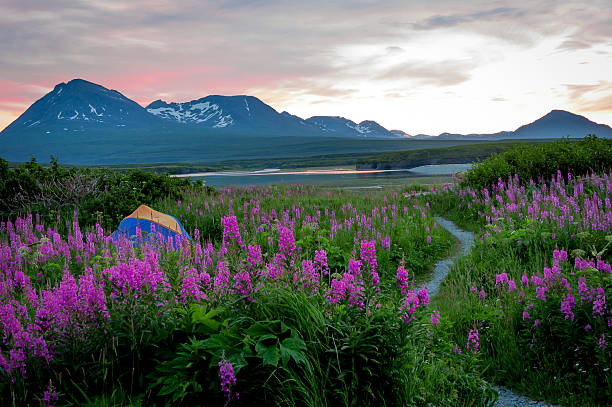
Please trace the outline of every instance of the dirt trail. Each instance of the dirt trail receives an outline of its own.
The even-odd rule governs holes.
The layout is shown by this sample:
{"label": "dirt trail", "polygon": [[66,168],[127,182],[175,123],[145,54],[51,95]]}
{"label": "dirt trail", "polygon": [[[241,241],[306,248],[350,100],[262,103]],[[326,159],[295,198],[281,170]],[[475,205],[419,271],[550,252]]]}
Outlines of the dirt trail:
{"label": "dirt trail", "polygon": [[[455,261],[462,256],[468,253],[474,247],[474,234],[459,228],[452,222],[441,217],[436,217],[437,223],[451,233],[460,243],[460,249],[457,253],[450,257],[439,261],[435,264],[434,269],[430,278],[424,285],[427,285],[430,296],[437,295],[442,281],[453,266]],[[500,386],[493,386],[499,394],[499,398],[494,405],[496,407],[525,407],[529,406],[544,407],[559,407],[541,402],[535,401],[515,393],[508,389]]]}

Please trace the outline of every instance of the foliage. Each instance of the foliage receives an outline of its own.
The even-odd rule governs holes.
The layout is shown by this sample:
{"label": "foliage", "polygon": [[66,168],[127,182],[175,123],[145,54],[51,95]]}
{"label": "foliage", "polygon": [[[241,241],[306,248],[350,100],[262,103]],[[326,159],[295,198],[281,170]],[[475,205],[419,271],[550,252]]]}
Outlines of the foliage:
{"label": "foliage", "polygon": [[435,212],[439,211],[474,230],[480,230],[475,247],[450,273],[443,284],[436,304],[444,314],[453,311],[453,337],[458,338],[475,322],[480,326],[481,342],[489,379],[539,399],[545,399],[565,405],[604,405],[612,394],[612,384],[609,373],[612,312],[605,301],[610,298],[611,222],[610,189],[612,174],[564,177],[560,173],[545,184],[526,184],[516,177],[479,191],[450,184],[432,188],[429,198]]}
{"label": "foliage", "polygon": [[495,153],[483,161],[478,162],[464,175],[462,186],[478,190],[489,187],[495,184],[500,180],[505,180],[516,175],[521,180],[526,183],[547,180],[556,175],[558,170],[565,175],[579,176],[591,173],[599,173],[609,171],[612,167],[612,139],[601,139],[591,135],[581,140],[560,139],[551,143],[516,143],[505,153]]}
{"label": "foliage", "polygon": [[67,168],[60,166],[53,157],[49,166],[43,166],[34,159],[15,168],[9,168],[8,163],[0,157],[0,218],[14,219],[18,214],[37,213],[48,222],[55,222],[58,216],[68,219],[72,219],[72,213],[76,210],[81,225],[92,226],[99,222],[104,228],[115,228],[119,222],[141,204],[150,204],[164,197],[180,198],[184,189],[192,186],[188,180],[171,178],[166,175],[161,175],[134,169],[123,172],[112,171],[108,169],[82,168]]}

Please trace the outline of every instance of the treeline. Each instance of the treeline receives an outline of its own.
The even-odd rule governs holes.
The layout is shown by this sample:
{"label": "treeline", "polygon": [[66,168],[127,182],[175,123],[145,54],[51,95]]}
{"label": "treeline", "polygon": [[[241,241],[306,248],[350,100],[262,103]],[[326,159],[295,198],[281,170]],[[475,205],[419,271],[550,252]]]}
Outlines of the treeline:
{"label": "treeline", "polygon": [[482,161],[475,162],[473,168],[466,172],[462,180],[462,186],[468,186],[474,189],[482,189],[497,183],[500,178],[504,181],[516,174],[522,182],[548,180],[559,171],[564,177],[569,173],[575,176],[590,173],[597,173],[606,172],[612,169],[612,139],[606,139],[598,138],[594,135],[590,135],[580,140],[561,139],[550,143],[539,143],[535,144],[519,143],[513,145],[506,151],[502,153],[494,153]]}
{"label": "treeline", "polygon": [[[439,164],[449,164],[468,163],[486,158],[493,154],[505,152],[514,146],[518,142],[498,142],[492,143],[474,144],[437,148],[391,152],[378,154],[360,158],[356,162],[356,169],[408,169],[424,165]],[[524,143],[528,146],[539,144],[535,142]]]}
{"label": "treeline", "polygon": [[119,222],[141,204],[150,205],[161,198],[170,197],[177,199],[181,197],[185,189],[197,185],[202,186],[201,182],[194,184],[189,179],[180,179],[135,169],[131,169],[124,172],[116,171],[105,168],[84,168],[74,167],[66,168],[59,165],[56,159],[52,158],[50,166],[42,166],[35,158],[12,169],[6,160],[0,158],[0,220],[12,219],[21,214],[35,213],[52,224],[59,216],[63,219],[71,219],[74,212],[77,211],[79,223],[83,226],[93,225],[98,222],[106,229],[115,228]]}

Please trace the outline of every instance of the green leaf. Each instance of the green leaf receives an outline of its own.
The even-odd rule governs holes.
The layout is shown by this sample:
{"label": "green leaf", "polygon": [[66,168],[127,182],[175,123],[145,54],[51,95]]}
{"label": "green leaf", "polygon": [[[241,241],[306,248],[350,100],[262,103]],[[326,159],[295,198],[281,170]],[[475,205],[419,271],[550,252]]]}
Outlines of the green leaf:
{"label": "green leaf", "polygon": [[257,354],[263,361],[263,366],[270,365],[276,367],[280,358],[280,353],[276,342],[272,345],[266,345],[262,342],[258,342],[255,347]]}
{"label": "green leaf", "polygon": [[221,314],[225,310],[221,309],[223,308],[210,310],[209,312],[205,313],[206,308],[203,306],[192,306],[192,323],[197,324],[203,325],[209,328],[214,332],[218,332],[222,324],[222,323],[214,319],[217,315]]}
{"label": "green leaf", "polygon": [[283,365],[287,364],[291,357],[296,363],[306,363],[306,359],[304,353],[303,353],[306,349],[306,345],[302,339],[293,337],[290,337],[283,340],[280,345],[280,353],[283,361]]}

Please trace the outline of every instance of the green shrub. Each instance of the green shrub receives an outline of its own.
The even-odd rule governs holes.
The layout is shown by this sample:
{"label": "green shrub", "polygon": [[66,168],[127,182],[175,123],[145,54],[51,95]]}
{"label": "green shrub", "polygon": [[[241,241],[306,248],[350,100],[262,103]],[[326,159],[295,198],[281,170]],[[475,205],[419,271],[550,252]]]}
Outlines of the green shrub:
{"label": "green shrub", "polygon": [[[34,159],[15,168],[11,169],[6,161],[0,158],[0,218],[13,219],[20,214],[37,213],[49,224],[53,224],[59,216],[64,219],[71,219],[73,212],[77,213],[79,223],[83,226],[90,226],[99,223],[107,230],[116,228],[119,222],[141,204],[150,205],[163,198],[180,199],[187,188],[203,186],[201,182],[193,184],[187,179],[172,178],[168,176],[134,169],[121,172],[103,168],[62,168],[53,157],[50,166],[43,166]],[[58,225],[62,231],[63,225]]]}
{"label": "green shrub", "polygon": [[588,173],[599,173],[609,171],[612,167],[612,139],[601,139],[592,134],[581,140],[562,139],[551,143],[528,144],[522,143],[515,144],[511,149],[503,153],[497,153],[482,161],[476,162],[473,167],[465,173],[462,182],[462,186],[478,190],[489,187],[497,183],[499,179],[505,182],[508,178],[517,175],[520,180],[524,182],[532,181],[536,182],[548,180],[559,171],[565,176],[570,173],[574,176],[584,175]]}

